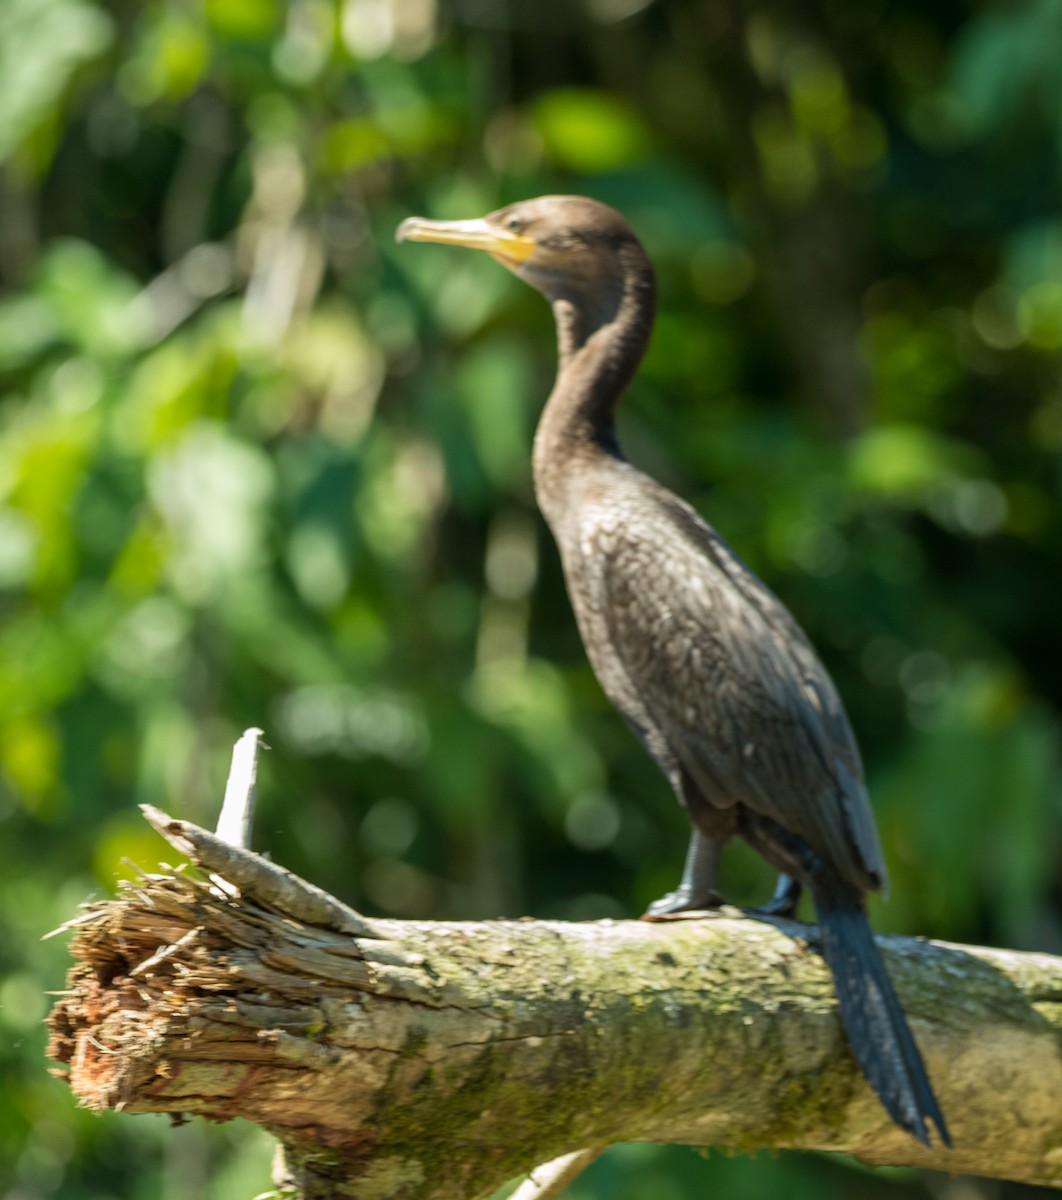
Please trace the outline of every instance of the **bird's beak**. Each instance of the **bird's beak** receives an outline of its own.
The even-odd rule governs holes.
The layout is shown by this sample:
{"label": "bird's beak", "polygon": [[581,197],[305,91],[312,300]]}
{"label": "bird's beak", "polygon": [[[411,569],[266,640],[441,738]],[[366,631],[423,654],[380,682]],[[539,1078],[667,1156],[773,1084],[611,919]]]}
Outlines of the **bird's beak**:
{"label": "bird's beak", "polygon": [[403,221],[396,231],[396,241],[422,241],[448,244],[483,250],[507,263],[518,264],[525,262],[537,249],[534,239],[519,233],[496,227],[483,218],[458,221],[435,221],[412,216]]}

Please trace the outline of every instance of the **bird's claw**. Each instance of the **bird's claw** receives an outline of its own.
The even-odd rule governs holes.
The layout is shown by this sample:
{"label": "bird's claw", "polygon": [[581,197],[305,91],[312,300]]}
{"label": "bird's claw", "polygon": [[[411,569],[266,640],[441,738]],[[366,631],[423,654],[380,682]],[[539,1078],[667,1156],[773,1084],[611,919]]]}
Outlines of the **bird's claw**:
{"label": "bird's claw", "polygon": [[670,916],[687,912],[708,910],[721,907],[724,903],[723,897],[713,890],[705,894],[695,894],[692,889],[680,886],[649,905],[641,919],[649,921],[665,919]]}
{"label": "bird's claw", "polygon": [[787,876],[780,876],[775,892],[771,899],[764,904],[751,907],[745,910],[752,916],[775,918],[795,919],[803,887],[795,880]]}

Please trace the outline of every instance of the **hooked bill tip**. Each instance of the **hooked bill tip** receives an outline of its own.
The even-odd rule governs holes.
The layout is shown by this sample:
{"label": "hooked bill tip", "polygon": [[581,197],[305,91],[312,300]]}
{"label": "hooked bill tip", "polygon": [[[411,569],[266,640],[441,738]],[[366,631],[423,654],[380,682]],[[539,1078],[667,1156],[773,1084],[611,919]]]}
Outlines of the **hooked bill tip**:
{"label": "hooked bill tip", "polygon": [[510,264],[518,264],[527,260],[537,249],[535,241],[515,230],[497,227],[487,218],[440,221],[411,216],[400,223],[396,231],[396,241],[429,242],[462,247],[488,252]]}

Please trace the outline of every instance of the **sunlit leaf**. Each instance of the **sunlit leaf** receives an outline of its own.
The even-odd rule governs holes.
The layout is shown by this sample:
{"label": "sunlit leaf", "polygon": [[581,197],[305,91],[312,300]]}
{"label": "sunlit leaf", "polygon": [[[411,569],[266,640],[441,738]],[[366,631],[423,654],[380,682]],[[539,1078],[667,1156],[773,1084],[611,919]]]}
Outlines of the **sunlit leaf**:
{"label": "sunlit leaf", "polygon": [[0,110],[5,115],[0,127],[0,161],[6,159],[19,144],[50,117],[71,77],[80,65],[98,56],[110,42],[114,31],[111,16],[99,6],[79,0],[5,0],[0,16]]}
{"label": "sunlit leaf", "polygon": [[589,172],[610,170],[649,158],[651,142],[648,131],[638,114],[617,96],[601,91],[565,87],[545,93],[534,106],[532,114],[535,127],[542,138],[547,152],[561,165],[574,171]]}
{"label": "sunlit leaf", "polygon": [[850,462],[850,478],[854,485],[885,496],[908,497],[924,495],[928,490],[954,480],[965,457],[960,448],[926,430],[912,426],[892,425],[872,430],[862,436],[853,451]]}

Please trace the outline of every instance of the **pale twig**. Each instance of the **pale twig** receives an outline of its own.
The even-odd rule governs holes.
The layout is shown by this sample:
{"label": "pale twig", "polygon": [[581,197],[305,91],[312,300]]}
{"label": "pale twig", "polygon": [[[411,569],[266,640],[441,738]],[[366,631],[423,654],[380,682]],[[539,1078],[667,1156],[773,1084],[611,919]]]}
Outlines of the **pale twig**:
{"label": "pale twig", "polygon": [[573,1152],[558,1157],[536,1167],[511,1195],[508,1200],[554,1200],[588,1167],[603,1154],[608,1146],[599,1146]]}
{"label": "pale twig", "polygon": [[234,745],[222,809],[216,828],[216,837],[234,846],[249,848],[251,828],[253,822],[257,765],[263,731],[257,728],[248,728]]}

